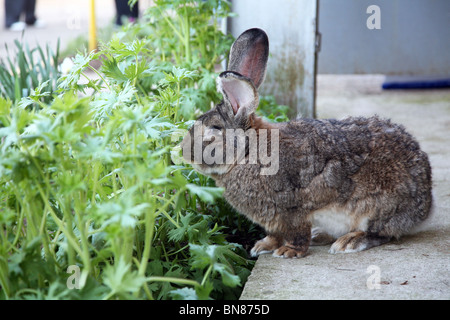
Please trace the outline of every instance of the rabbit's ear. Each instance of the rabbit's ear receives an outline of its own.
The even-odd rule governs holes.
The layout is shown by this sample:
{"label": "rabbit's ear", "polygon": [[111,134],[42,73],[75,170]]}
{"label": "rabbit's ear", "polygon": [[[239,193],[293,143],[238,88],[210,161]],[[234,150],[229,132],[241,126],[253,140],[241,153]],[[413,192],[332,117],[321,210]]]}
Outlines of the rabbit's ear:
{"label": "rabbit's ear", "polygon": [[231,47],[229,59],[228,70],[236,72],[250,79],[256,88],[259,88],[264,79],[269,53],[269,43],[267,35],[262,29],[254,28],[246,31],[241,34]]}
{"label": "rabbit's ear", "polygon": [[217,80],[218,89],[223,95],[225,104],[231,107],[234,115],[249,115],[255,110],[259,102],[259,98],[256,89],[252,83],[248,78],[244,77],[237,73],[229,71],[227,71],[220,74]]}

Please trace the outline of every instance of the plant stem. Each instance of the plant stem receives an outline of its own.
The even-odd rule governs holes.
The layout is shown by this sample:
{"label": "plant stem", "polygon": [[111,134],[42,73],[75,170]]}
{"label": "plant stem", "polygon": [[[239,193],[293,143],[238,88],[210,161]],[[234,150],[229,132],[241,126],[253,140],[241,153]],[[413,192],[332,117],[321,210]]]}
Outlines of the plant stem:
{"label": "plant stem", "polygon": [[177,84],[177,103],[176,107],[174,111],[174,122],[177,123],[178,121],[178,110],[180,106],[180,94],[181,90],[180,81],[178,81]]}
{"label": "plant stem", "polygon": [[202,281],[201,286],[205,286],[203,285],[205,284],[207,279],[212,271],[213,267],[212,263],[208,268],[208,269],[205,274]]}
{"label": "plant stem", "polygon": [[[85,270],[83,271],[89,273],[92,268],[91,267],[88,238],[87,233],[87,221],[84,225],[82,219],[82,218],[78,208],[75,208],[74,210],[77,217],[77,221],[78,221],[77,225],[79,232],[80,230],[80,235],[82,247],[82,251],[81,258],[82,259]],[[84,287],[84,283],[80,283],[80,287]]]}
{"label": "plant stem", "polygon": [[96,73],[103,81],[106,85],[111,92],[112,90],[108,83],[105,79],[96,69],[89,65],[88,64],[89,69],[90,69]]}
{"label": "plant stem", "polygon": [[89,82],[90,83],[91,83],[93,87],[94,87],[97,92],[101,91],[100,90],[90,78],[83,72],[81,73]]}
{"label": "plant stem", "polygon": [[93,174],[93,178],[92,180],[93,184],[92,191],[92,195],[91,200],[93,206],[95,203],[96,191],[98,180],[97,182],[99,175],[99,165],[97,161],[96,163],[95,161],[93,170],[94,170]]}
{"label": "plant stem", "polygon": [[179,278],[169,277],[165,277],[153,276],[155,277],[151,277],[147,278],[147,282],[169,282],[173,283],[191,285],[197,287],[197,286],[201,286],[197,281],[193,280]]}
{"label": "plant stem", "polygon": [[187,63],[191,63],[191,56],[190,37],[190,21],[187,9],[187,6],[185,6],[184,9],[185,13],[184,22],[184,39],[185,51]]}
{"label": "plant stem", "polygon": [[144,277],[147,266],[150,255],[153,237],[154,233],[155,219],[156,202],[154,198],[150,201],[152,201],[150,209],[146,211],[145,216],[145,233],[144,248],[142,257],[138,273],[140,275]]}
{"label": "plant stem", "polygon": [[[66,229],[62,220],[60,220],[56,214],[51,206],[47,205],[47,208],[55,222],[61,230],[65,235],[67,239],[69,244],[73,247],[78,254],[82,255],[82,251],[78,244],[76,240],[76,237],[69,232],[70,229]],[[37,185],[38,189],[41,196],[44,202],[47,204],[50,202],[39,185],[38,183]]]}
{"label": "plant stem", "polygon": [[180,41],[184,41],[184,37],[182,35],[178,30],[172,23],[169,18],[165,15],[163,13],[159,7],[158,7],[160,14],[165,20],[171,28],[173,32],[177,35],[180,40]]}

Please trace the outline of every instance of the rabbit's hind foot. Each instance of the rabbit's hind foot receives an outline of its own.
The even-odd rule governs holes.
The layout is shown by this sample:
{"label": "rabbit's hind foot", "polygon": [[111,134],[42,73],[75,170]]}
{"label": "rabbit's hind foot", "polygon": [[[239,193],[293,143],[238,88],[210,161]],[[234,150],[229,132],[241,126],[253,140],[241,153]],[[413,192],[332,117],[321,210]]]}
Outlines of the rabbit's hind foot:
{"label": "rabbit's hind foot", "polygon": [[261,254],[270,253],[277,249],[278,248],[282,245],[282,239],[279,238],[271,235],[267,236],[261,240],[257,241],[254,246],[251,250],[250,253],[252,257],[256,257]]}
{"label": "rabbit's hind foot", "polygon": [[328,253],[334,254],[339,253],[347,253],[363,251],[373,247],[378,246],[385,243],[390,241],[391,237],[385,237],[361,231],[354,231],[346,234],[338,238],[332,245]]}

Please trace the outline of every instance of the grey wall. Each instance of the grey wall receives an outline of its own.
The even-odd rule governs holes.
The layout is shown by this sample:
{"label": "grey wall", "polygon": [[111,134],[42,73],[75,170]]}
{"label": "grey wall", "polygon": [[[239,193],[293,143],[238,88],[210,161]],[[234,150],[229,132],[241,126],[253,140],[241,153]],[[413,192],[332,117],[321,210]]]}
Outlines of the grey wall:
{"label": "grey wall", "polygon": [[[319,31],[322,35],[321,50],[318,56],[318,73],[337,74],[368,73],[375,73],[393,75],[445,75],[450,76],[450,0],[319,0]],[[370,15],[365,12],[370,5],[378,5],[381,10],[381,29],[369,30],[365,24]]]}
{"label": "grey wall", "polygon": [[300,114],[304,117],[314,117],[315,79],[315,41],[317,0],[232,0],[232,9],[238,16],[229,20],[229,28],[235,37],[249,28],[258,27],[265,30],[269,36],[270,54],[265,82],[260,91],[264,94],[270,94],[274,95],[278,103],[290,106],[293,111],[291,115]]}
{"label": "grey wall", "polygon": [[[312,117],[315,113],[315,72],[326,74],[370,74],[434,76],[450,76],[450,0],[265,0],[232,0],[232,9],[238,16],[229,20],[228,28],[235,37],[248,28],[259,27],[265,30],[269,34],[271,53],[266,80],[260,91],[264,94],[274,94],[278,103],[288,105],[295,111],[305,117]],[[367,13],[367,8],[372,5],[380,6],[380,29],[369,29],[366,22],[372,13]],[[321,45],[320,52],[316,54],[315,45],[317,28],[321,35]]]}

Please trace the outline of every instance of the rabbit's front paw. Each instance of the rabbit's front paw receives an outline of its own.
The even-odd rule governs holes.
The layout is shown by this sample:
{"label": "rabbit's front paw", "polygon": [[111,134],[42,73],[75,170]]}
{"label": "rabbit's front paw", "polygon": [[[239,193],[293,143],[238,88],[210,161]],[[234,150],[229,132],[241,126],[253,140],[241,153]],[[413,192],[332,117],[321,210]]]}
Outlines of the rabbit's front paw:
{"label": "rabbit's front paw", "polygon": [[272,236],[268,235],[270,236],[267,236],[261,240],[257,241],[254,246],[251,250],[250,253],[252,257],[256,257],[261,254],[273,252],[276,249],[280,247],[281,243],[280,239],[276,237]]}
{"label": "rabbit's front paw", "polygon": [[290,258],[298,258],[303,257],[307,254],[307,249],[295,248],[287,246],[281,246],[281,247],[275,250],[273,254],[273,256],[277,257]]}

